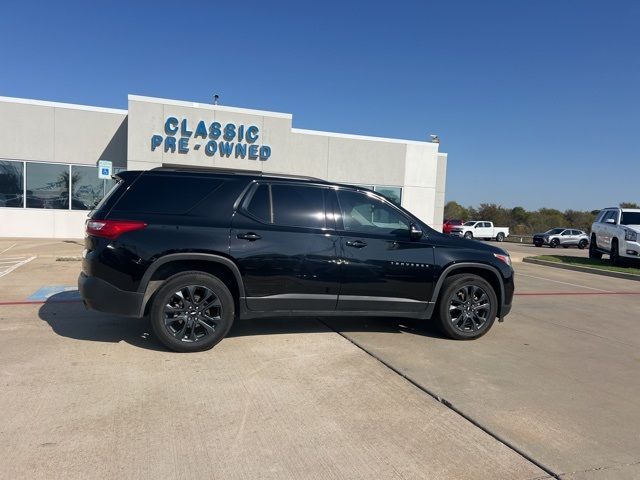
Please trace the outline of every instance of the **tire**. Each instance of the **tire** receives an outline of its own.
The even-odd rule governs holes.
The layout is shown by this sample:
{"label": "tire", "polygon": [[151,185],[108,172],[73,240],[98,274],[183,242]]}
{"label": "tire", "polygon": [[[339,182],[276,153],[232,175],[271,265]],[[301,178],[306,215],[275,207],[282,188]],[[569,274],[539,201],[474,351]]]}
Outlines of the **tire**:
{"label": "tire", "polygon": [[[192,352],[210,349],[226,336],[233,323],[235,316],[235,302],[227,286],[217,277],[199,271],[189,271],[180,273],[168,279],[155,294],[150,311],[150,320],[155,335],[164,346],[176,352]],[[207,303],[212,306],[206,308]]]}
{"label": "tire", "polygon": [[542,247],[543,243],[544,242],[541,242],[537,241],[539,242],[534,242],[534,245],[539,248],[540,247]]}
{"label": "tire", "polygon": [[581,250],[585,249],[588,244],[588,241],[583,239],[578,244],[578,249],[582,249]]}
{"label": "tire", "polygon": [[473,239],[473,233],[471,232],[467,232],[464,234],[464,238],[467,239]]}
{"label": "tire", "polygon": [[[444,283],[438,301],[438,316],[441,329],[448,337],[458,340],[471,340],[483,336],[492,326],[496,318],[498,307],[498,302],[496,294],[492,286],[483,278],[473,274],[458,274],[447,278]],[[473,308],[479,305],[487,305],[483,308]]]}
{"label": "tire", "polygon": [[499,242],[503,242],[505,240],[505,236],[503,232],[499,232],[496,237],[496,241]]}
{"label": "tire", "polygon": [[550,243],[550,247],[552,248],[556,248],[559,244],[559,240],[557,239],[552,239]]}
{"label": "tire", "polygon": [[613,265],[618,265],[622,262],[620,261],[619,250],[618,241],[615,237],[612,241],[610,253],[610,260]]}
{"label": "tire", "polygon": [[589,244],[589,258],[592,259],[598,259],[598,260],[602,258],[602,253],[597,250],[595,235],[592,235],[591,240]]}

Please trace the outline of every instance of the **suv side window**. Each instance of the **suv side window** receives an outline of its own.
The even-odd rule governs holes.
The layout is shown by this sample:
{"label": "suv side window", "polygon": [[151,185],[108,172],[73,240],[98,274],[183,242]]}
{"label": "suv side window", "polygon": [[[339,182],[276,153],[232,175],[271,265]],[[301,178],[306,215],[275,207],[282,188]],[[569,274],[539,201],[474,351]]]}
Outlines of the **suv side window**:
{"label": "suv side window", "polygon": [[277,225],[316,228],[325,228],[325,208],[322,188],[310,186],[275,184],[271,184],[271,196],[273,212],[273,223]]}
{"label": "suv side window", "polygon": [[272,220],[271,215],[271,205],[269,185],[261,184],[254,192],[246,208],[246,211],[258,219],[266,223],[271,223]]}
{"label": "suv side window", "polygon": [[615,220],[617,216],[617,212],[614,210],[609,210],[604,216],[601,221],[605,224],[608,219],[613,219]]}
{"label": "suv side window", "polygon": [[347,231],[361,233],[367,233],[387,235],[392,234],[396,235],[409,231],[410,225],[410,221],[403,215],[392,207],[377,198],[368,195],[364,193],[346,190],[337,190],[338,198],[342,214],[343,228]]}

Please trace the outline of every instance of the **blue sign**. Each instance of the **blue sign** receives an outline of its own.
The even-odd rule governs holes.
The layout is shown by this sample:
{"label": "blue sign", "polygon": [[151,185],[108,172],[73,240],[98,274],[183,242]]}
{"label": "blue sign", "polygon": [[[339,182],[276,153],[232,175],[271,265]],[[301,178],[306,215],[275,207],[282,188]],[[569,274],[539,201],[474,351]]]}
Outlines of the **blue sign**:
{"label": "blue sign", "polygon": [[98,178],[101,179],[109,179],[111,178],[113,166],[111,161],[100,160],[98,163]]}
{"label": "blue sign", "polygon": [[254,125],[237,125],[233,123],[222,124],[218,122],[207,123],[201,119],[193,129],[186,118],[179,119],[170,115],[164,123],[164,135],[156,134],[151,137],[151,152],[161,147],[166,152],[185,154],[192,150],[204,150],[205,155],[211,157],[217,154],[221,157],[245,158],[266,161],[271,155],[271,146],[259,144],[260,134],[259,128]]}

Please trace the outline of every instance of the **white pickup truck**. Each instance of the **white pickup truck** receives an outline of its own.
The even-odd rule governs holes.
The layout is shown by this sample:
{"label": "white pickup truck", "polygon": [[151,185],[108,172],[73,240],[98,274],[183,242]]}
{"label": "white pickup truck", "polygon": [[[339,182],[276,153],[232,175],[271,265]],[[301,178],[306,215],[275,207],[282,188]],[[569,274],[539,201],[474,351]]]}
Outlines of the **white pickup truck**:
{"label": "white pickup truck", "polygon": [[461,225],[453,227],[450,234],[469,239],[494,239],[499,242],[504,241],[509,235],[509,227],[495,227],[492,222],[484,221],[468,221]]}

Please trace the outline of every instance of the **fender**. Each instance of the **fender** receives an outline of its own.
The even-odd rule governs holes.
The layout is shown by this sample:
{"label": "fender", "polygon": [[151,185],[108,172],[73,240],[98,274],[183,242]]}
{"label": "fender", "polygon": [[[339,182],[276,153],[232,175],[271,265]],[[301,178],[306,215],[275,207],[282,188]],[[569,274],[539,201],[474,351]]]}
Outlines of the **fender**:
{"label": "fender", "polygon": [[141,307],[140,316],[144,316],[144,311],[150,297],[157,289],[148,290],[150,280],[154,273],[163,265],[174,261],[191,260],[204,261],[221,264],[229,268],[233,274],[238,285],[239,293],[240,298],[245,298],[245,290],[241,274],[238,267],[233,261],[226,257],[218,254],[202,253],[176,253],[162,256],[152,263],[147,270],[141,280],[138,288],[138,292],[143,294],[144,298]]}
{"label": "fender", "polygon": [[496,276],[500,286],[500,294],[501,304],[498,312],[502,312],[502,307],[504,303],[505,294],[504,289],[504,281],[500,273],[497,268],[487,264],[470,262],[462,262],[449,265],[443,270],[433,290],[431,301],[427,307],[425,314],[425,318],[431,318],[438,300],[439,293],[444,282],[451,272],[453,272],[458,269],[471,267],[474,268],[480,268],[492,272],[494,276]]}

